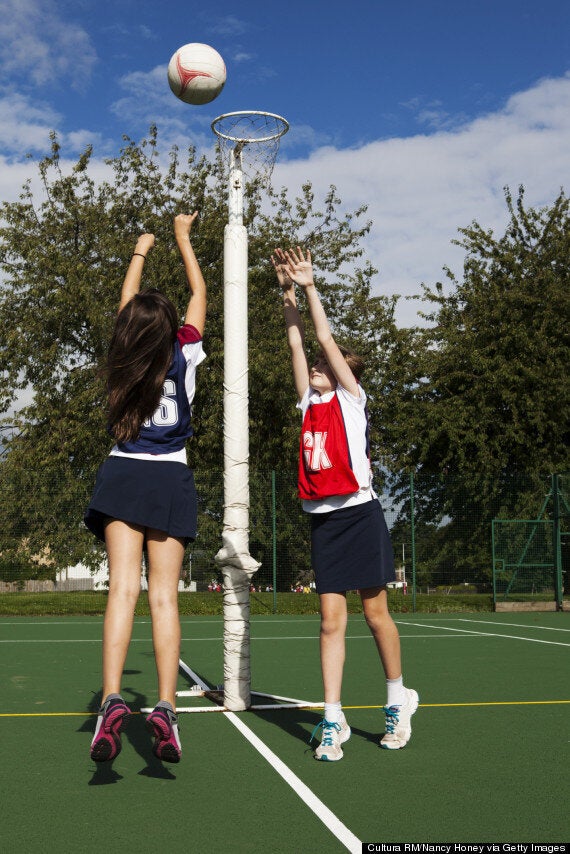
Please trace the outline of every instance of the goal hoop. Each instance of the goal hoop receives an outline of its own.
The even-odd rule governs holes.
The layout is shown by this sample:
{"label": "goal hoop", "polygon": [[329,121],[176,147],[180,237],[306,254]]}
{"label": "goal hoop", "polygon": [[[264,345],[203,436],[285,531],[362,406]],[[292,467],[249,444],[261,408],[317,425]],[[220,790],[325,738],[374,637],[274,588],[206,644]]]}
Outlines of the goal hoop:
{"label": "goal hoop", "polygon": [[259,178],[266,183],[270,180],[279,149],[281,137],[289,130],[289,124],[286,119],[276,114],[263,111],[238,111],[220,115],[211,123],[211,129],[217,135],[220,154],[224,162],[229,165],[236,154],[240,155],[241,167],[244,173],[251,179]]}

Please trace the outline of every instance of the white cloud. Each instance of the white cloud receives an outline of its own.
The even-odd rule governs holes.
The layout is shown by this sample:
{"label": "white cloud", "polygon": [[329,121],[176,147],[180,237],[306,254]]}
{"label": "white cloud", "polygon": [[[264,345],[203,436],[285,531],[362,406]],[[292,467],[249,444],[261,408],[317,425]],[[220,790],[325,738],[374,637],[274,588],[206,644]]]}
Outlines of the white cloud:
{"label": "white cloud", "polygon": [[0,0],[0,63],[2,76],[19,77],[24,86],[40,88],[61,81],[63,77],[71,88],[83,89],[97,59],[95,50],[87,33],[81,26],[61,17],[53,0]]}
{"label": "white cloud", "polygon": [[198,109],[177,99],[165,83],[167,79],[167,65],[160,65],[147,72],[136,71],[123,76],[117,82],[125,95],[113,103],[110,109],[116,115],[136,127],[148,129],[151,124],[156,124],[160,131],[161,151],[175,144],[183,148],[191,144],[201,150],[213,150],[214,141],[210,126],[212,121],[218,114],[216,103],[202,106]]}
{"label": "white cloud", "polygon": [[[515,194],[520,183],[525,186],[527,203],[534,206],[550,205],[570,176],[570,76],[542,80],[528,90],[514,94],[501,110],[436,133],[376,141],[353,149],[339,149],[309,127],[294,127],[283,140],[273,179],[275,187],[288,186],[294,195],[308,178],[313,184],[318,201],[334,183],[348,211],[366,204],[373,227],[366,243],[367,254],[380,272],[375,283],[376,291],[407,296],[419,293],[421,281],[431,284],[444,279],[442,268],[447,264],[460,276],[464,253],[450,242],[458,236],[458,229],[474,221],[501,234],[508,220],[502,187],[509,185]],[[156,121],[160,131],[161,150],[166,151],[174,141],[182,148],[190,143],[211,151],[213,140],[209,125],[217,113],[215,101],[210,108],[197,110],[176,100],[164,84],[166,66],[158,66],[147,73],[135,72],[119,80],[125,96],[113,105],[113,111],[139,128]],[[23,159],[28,150],[48,152],[48,130],[61,124],[60,117],[46,105],[15,94],[0,100],[0,147],[5,157],[0,162],[0,200],[16,200],[25,179],[36,174],[36,166]],[[101,142],[95,132],[79,128],[59,137],[67,157],[93,141],[95,148],[90,170],[95,178],[106,173],[103,158],[110,153],[109,141]],[[403,325],[418,322],[416,301],[401,301],[398,318]],[[308,157],[292,159],[299,147],[313,151]]]}
{"label": "white cloud", "polygon": [[[490,114],[447,132],[374,142],[353,150],[338,150],[329,146],[313,152],[307,161],[278,162],[273,177],[275,185],[296,188],[309,177],[318,196],[323,196],[330,184],[335,184],[346,208],[351,210],[366,202],[373,227],[367,242],[367,252],[380,271],[376,286],[377,292],[400,293],[406,296],[419,293],[421,281],[430,284],[443,279],[442,269],[445,264],[461,275],[463,251],[450,243],[458,236],[457,229],[468,225],[474,220],[501,233],[508,220],[502,187],[509,185],[515,194],[520,184],[525,186],[527,204],[535,206],[550,205],[570,176],[570,74],[563,78],[543,80],[528,90],[510,98],[503,110]],[[398,316],[400,323],[407,325],[420,321],[416,313],[420,305],[413,301],[402,301]]]}
{"label": "white cloud", "polygon": [[242,51],[239,51],[234,54],[233,59],[234,63],[238,64],[243,62],[247,62],[251,61],[255,59],[255,55],[253,54]]}
{"label": "white cloud", "polygon": [[118,85],[125,94],[124,97],[115,102],[111,106],[111,112],[120,117],[128,117],[139,116],[141,112],[148,113],[165,103],[167,97],[170,101],[174,96],[165,86],[167,78],[167,65],[159,65],[148,72],[136,71],[123,75],[118,81]]}
{"label": "white cloud", "polygon": [[[55,129],[60,146],[68,153],[81,153],[90,145],[97,148],[99,157],[109,152],[109,142],[104,142],[98,132],[79,128],[68,133],[58,130],[64,118],[46,102],[13,92],[0,99],[0,161],[4,166],[0,181],[0,200],[11,200],[15,194],[7,188],[14,183],[14,176],[20,173],[18,166],[29,154],[43,156],[51,149],[50,133]],[[31,167],[26,166],[28,173]]]}
{"label": "white cloud", "polygon": [[230,36],[235,37],[239,35],[242,35],[250,29],[250,25],[244,21],[232,15],[228,15],[217,20],[216,22],[209,25],[209,31],[220,36]]}
{"label": "white cloud", "polygon": [[49,148],[49,132],[61,119],[60,115],[44,102],[38,101],[33,102],[28,98],[18,93],[10,93],[0,100],[0,149],[6,154],[11,153],[15,158],[19,159],[31,151],[44,151]]}

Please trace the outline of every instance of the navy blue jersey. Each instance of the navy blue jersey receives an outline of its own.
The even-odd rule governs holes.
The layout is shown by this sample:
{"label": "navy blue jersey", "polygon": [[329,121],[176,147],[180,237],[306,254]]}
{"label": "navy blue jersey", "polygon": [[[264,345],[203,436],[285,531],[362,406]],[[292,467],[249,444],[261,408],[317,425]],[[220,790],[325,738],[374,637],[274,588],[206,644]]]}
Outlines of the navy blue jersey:
{"label": "navy blue jersey", "polygon": [[146,454],[161,455],[174,453],[183,449],[187,440],[193,433],[191,422],[191,407],[195,392],[196,367],[205,357],[202,347],[202,338],[195,326],[185,325],[178,332],[172,362],[166,376],[159,405],[153,415],[143,423],[139,436],[136,440],[124,443],[118,443],[116,447],[119,452],[129,454]]}

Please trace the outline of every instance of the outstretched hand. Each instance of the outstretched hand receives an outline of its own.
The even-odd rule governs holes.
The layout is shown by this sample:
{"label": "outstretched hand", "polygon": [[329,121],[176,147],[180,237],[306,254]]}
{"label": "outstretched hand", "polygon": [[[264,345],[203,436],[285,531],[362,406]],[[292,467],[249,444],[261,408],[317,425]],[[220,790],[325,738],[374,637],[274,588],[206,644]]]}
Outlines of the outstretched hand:
{"label": "outstretched hand", "polygon": [[198,211],[194,211],[192,215],[184,214],[179,214],[174,219],[174,229],[176,240],[188,238],[193,224],[198,216]]}
{"label": "outstretched hand", "polygon": [[278,282],[281,288],[285,291],[289,290],[294,284],[287,271],[287,258],[285,253],[280,249],[275,249],[274,254],[271,255],[271,262],[275,270]]}
{"label": "outstretched hand", "polygon": [[144,233],[139,236],[136,244],[135,253],[144,255],[145,257],[150,249],[154,247],[155,243],[155,238],[154,234],[150,233]]}
{"label": "outstretched hand", "polygon": [[305,254],[302,249],[298,246],[296,250],[287,250],[284,254],[286,258],[286,270],[289,277],[297,284],[301,287],[306,288],[314,284],[312,263],[310,251],[308,249]]}
{"label": "outstretched hand", "polygon": [[312,263],[310,251],[308,249],[305,254],[299,246],[297,249],[284,251],[280,249],[276,249],[271,257],[272,263],[275,269],[278,281],[283,290],[289,290],[295,283],[304,288],[306,288],[314,284]]}

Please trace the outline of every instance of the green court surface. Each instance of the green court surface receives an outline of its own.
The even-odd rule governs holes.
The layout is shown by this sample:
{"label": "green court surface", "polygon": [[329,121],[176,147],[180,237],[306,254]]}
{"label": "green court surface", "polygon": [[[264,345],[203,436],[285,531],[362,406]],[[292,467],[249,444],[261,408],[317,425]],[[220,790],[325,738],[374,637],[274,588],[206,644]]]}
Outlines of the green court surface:
{"label": "green court surface", "polygon": [[[315,762],[308,741],[322,712],[305,708],[235,713],[181,713],[182,762],[165,766],[153,757],[141,709],[155,704],[155,676],[149,619],[137,618],[124,676],[123,694],[134,713],[122,738],[123,750],[114,762],[97,766],[88,756],[100,694],[101,618],[4,618],[0,621],[3,806],[0,836],[3,852],[159,852],[309,852],[313,854],[361,850],[361,842],[564,842],[569,836],[570,698],[570,621],[568,613],[397,615],[402,642],[405,682],[420,694],[420,707],[413,719],[413,737],[405,749],[392,752],[377,747],[383,728],[384,679],[373,642],[361,615],[349,617],[343,703],[353,733],[340,763]],[[258,691],[315,703],[322,699],[318,653],[319,618],[274,616],[251,618],[252,687]],[[223,679],[222,618],[198,617],[182,619],[182,660],[208,684],[216,686]],[[209,700],[183,697],[180,707],[211,707]],[[191,687],[181,672],[179,689]]]}

